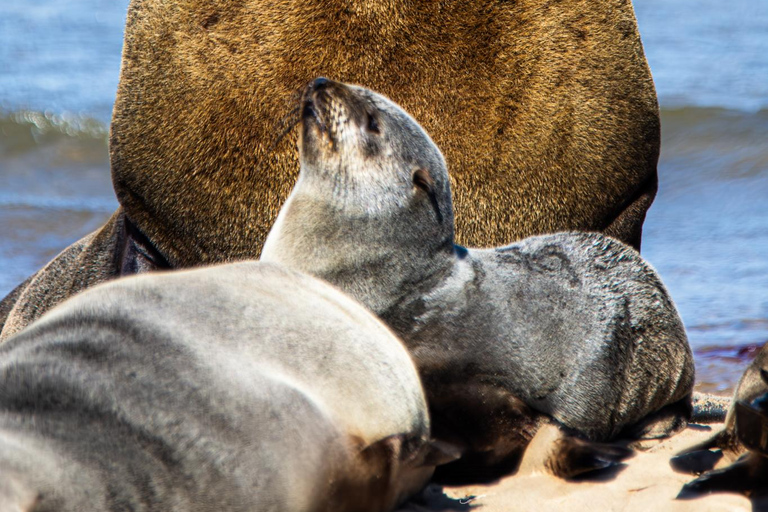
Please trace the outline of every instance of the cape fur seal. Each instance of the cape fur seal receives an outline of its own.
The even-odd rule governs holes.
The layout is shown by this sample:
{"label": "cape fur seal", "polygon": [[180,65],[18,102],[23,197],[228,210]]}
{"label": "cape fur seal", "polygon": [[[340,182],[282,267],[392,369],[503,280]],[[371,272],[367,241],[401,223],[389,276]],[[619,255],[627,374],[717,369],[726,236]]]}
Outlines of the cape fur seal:
{"label": "cape fur seal", "polygon": [[[681,320],[656,272],[626,245],[596,233],[562,233],[532,237],[499,249],[469,250],[454,244],[452,207],[447,168],[439,149],[412,118],[391,101],[371,91],[320,78],[308,86],[303,99],[300,141],[301,174],[265,243],[262,259],[305,271],[337,285],[374,311],[402,337],[416,362],[425,387],[436,436],[463,446],[465,457],[454,466],[458,479],[477,472],[477,466],[501,471],[514,467],[521,451],[544,415],[590,440],[606,441],[621,435],[662,436],[686,424],[694,378],[693,360]],[[564,450],[553,463],[571,468],[586,461],[570,462]],[[554,472],[570,476],[567,470],[554,468]]]}
{"label": "cape fur seal", "polygon": [[768,344],[761,350],[745,371],[738,384],[727,415],[724,428],[705,442],[685,450],[671,461],[673,469],[702,475],[684,486],[679,498],[693,498],[713,492],[735,492],[745,494],[751,498],[756,510],[768,509],[768,492],[765,487],[768,480]]}
{"label": "cape fur seal", "polygon": [[356,302],[323,282],[273,265],[248,262],[198,270],[140,276],[99,286],[67,301],[0,347],[0,510],[71,511],[137,510],[156,511],[386,511],[427,483],[440,452],[431,450],[426,404],[416,369],[401,342],[377,319]]}
{"label": "cape fur seal", "polygon": [[218,1],[180,0],[132,0],[128,11],[121,73],[111,129],[110,147],[113,181],[121,208],[100,232],[74,245],[38,274],[17,299],[0,306],[0,325],[11,302],[18,303],[0,337],[8,337],[65,297],[140,265],[119,265],[131,242],[122,226],[126,216],[173,268],[258,257],[263,241],[298,173],[293,133],[279,142],[289,112],[303,86],[320,74],[361,84],[389,95],[420,119],[442,148],[453,171],[458,242],[476,246],[497,246],[533,234],[569,229],[600,230],[639,247],[644,216],[655,194],[660,137],[656,96],[630,0],[572,0],[554,3],[541,0],[449,2],[357,0]]}

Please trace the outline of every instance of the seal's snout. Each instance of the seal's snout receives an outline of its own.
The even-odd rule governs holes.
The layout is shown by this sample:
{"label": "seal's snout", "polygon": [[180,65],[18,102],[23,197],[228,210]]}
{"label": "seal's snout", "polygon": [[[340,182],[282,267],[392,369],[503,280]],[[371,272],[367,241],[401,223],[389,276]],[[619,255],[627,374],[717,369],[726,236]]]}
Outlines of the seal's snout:
{"label": "seal's snout", "polygon": [[326,87],[329,82],[330,82],[327,78],[323,77],[319,77],[310,83],[309,87],[314,90],[318,90]]}
{"label": "seal's snout", "polygon": [[335,83],[323,77],[318,77],[307,85],[302,98],[302,122],[313,121],[317,124],[321,131],[326,131],[325,122],[322,115],[331,99],[329,88]]}
{"label": "seal's snout", "polygon": [[381,135],[381,126],[379,113],[366,95],[358,88],[322,77],[319,77],[310,82],[305,88],[302,98],[302,113],[301,117],[302,127],[302,147],[308,156],[312,150],[332,151],[362,151],[368,154],[375,153],[378,144],[374,139]]}

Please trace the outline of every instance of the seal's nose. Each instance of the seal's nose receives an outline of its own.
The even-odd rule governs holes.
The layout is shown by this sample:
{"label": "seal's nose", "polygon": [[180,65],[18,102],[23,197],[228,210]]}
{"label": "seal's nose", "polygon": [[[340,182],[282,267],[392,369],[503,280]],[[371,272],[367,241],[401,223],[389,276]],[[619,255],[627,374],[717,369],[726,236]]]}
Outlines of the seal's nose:
{"label": "seal's nose", "polygon": [[310,85],[311,89],[316,91],[319,90],[325,89],[326,87],[330,82],[327,78],[323,77],[317,77]]}

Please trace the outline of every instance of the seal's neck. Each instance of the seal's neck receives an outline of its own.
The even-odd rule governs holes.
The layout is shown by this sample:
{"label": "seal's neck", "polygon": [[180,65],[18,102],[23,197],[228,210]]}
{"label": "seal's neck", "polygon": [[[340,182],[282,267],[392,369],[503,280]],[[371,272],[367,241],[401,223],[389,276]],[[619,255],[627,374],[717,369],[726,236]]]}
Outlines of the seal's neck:
{"label": "seal's neck", "polygon": [[358,216],[341,215],[328,203],[295,190],[284,206],[267,238],[261,257],[262,261],[272,261],[326,280],[357,299],[377,314],[387,311],[416,293],[423,293],[439,285],[441,279],[450,275],[458,258],[451,236],[412,240],[406,232],[408,219],[390,218],[387,222],[365,215]]}

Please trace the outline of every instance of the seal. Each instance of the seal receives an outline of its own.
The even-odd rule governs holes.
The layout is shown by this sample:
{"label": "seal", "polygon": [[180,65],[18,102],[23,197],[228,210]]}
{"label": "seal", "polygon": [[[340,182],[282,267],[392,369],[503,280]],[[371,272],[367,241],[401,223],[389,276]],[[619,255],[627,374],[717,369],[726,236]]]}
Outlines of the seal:
{"label": "seal", "polygon": [[0,472],[0,501],[2,510],[104,511],[129,508],[156,511],[263,510],[288,511],[388,511],[427,482],[441,453],[430,446],[428,412],[417,372],[404,346],[383,324],[358,303],[325,283],[274,265],[248,262],[188,271],[137,276],[99,286],[65,302],[0,347]]}
{"label": "seal", "polygon": [[99,232],[75,245],[42,270],[16,300],[0,339],[8,337],[68,296],[121,274],[122,269],[144,268],[122,257],[132,245],[122,225],[129,220],[173,268],[257,258],[267,233],[294,184],[299,167],[294,149],[295,131],[280,139],[295,119],[288,115],[305,84],[320,74],[387,93],[423,122],[445,153],[452,171],[458,242],[475,246],[499,246],[529,235],[571,229],[600,230],[639,248],[643,220],[657,188],[656,168],[660,143],[658,105],[630,1],[621,0],[546,2],[542,0],[425,2],[364,0],[210,2],[198,0],[132,0],[128,10],[121,71],[111,128],[110,151],[113,182],[121,208]]}
{"label": "seal", "polygon": [[355,297],[381,317],[404,340],[415,360],[424,383],[436,437],[464,446],[465,455],[455,468],[489,467],[489,479],[513,467],[542,416],[591,441],[607,441],[621,436],[660,437],[684,426],[689,413],[694,374],[693,360],[681,319],[656,272],[632,248],[600,234],[571,232],[531,237],[512,245],[490,250],[466,249],[454,244],[452,204],[446,164],[437,146],[410,116],[390,100],[367,89],[319,78],[309,85],[303,97],[300,148],[301,174],[265,243],[261,260],[277,262],[325,279]]}
{"label": "seal", "polygon": [[747,495],[752,499],[755,510],[761,510],[768,506],[768,494],[765,490],[765,483],[768,478],[768,346],[764,346],[745,371],[738,384],[725,420],[724,428],[702,443],[684,450],[671,460],[672,467],[679,471],[702,475],[687,484],[682,488],[678,498],[689,499],[715,492],[734,492]]}

